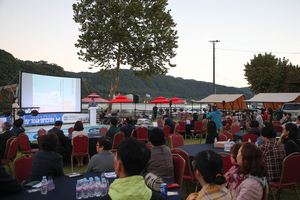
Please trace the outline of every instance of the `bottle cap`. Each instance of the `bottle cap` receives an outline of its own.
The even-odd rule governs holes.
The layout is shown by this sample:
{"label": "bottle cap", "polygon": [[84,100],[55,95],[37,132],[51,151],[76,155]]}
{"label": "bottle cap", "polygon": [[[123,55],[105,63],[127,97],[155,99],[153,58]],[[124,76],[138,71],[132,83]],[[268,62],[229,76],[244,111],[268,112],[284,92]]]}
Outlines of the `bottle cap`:
{"label": "bottle cap", "polygon": [[105,181],[105,178],[103,176],[102,181]]}
{"label": "bottle cap", "polygon": [[81,183],[81,180],[77,180],[77,183]]}
{"label": "bottle cap", "polygon": [[46,176],[41,177],[44,179],[46,179]]}

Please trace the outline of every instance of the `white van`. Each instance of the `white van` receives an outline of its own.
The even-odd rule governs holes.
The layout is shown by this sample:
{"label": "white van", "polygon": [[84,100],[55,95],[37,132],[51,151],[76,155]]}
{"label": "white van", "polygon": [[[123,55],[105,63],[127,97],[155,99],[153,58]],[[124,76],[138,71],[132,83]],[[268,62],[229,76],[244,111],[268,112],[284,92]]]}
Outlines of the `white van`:
{"label": "white van", "polygon": [[283,103],[283,108],[282,108],[285,113],[291,113],[291,115],[292,119],[296,119],[297,118],[300,106],[300,103],[285,103],[284,105]]}

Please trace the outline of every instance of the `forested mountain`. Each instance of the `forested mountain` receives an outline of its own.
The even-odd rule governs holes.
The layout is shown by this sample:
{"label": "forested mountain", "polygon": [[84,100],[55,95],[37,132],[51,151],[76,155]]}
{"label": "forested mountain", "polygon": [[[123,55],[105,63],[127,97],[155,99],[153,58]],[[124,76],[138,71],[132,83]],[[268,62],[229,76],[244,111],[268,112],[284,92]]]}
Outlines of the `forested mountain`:
{"label": "forested mountain", "polygon": [[[145,79],[139,79],[133,76],[130,70],[122,69],[119,82],[119,85],[116,91],[116,94],[138,94],[142,97],[145,97],[145,94],[151,94],[151,100],[159,96],[163,96],[169,98],[176,97],[188,100],[199,100],[212,94],[212,83],[180,78],[176,78],[168,75],[158,75],[153,79],[150,86]],[[108,99],[108,95],[110,90],[111,85],[114,81],[114,77],[103,79],[99,79],[100,73],[81,72],[77,73],[64,71],[63,67],[57,65],[53,63],[49,63],[46,61],[23,61],[15,58],[9,53],[0,49],[0,69],[1,73],[0,86],[5,86],[15,77],[18,71],[23,71],[42,74],[64,76],[81,77],[83,81],[82,88],[82,97],[86,97],[90,93],[94,92],[98,94],[103,98]],[[246,100],[253,96],[250,92],[249,88],[238,88],[216,85],[217,94],[245,94]],[[10,84],[18,83],[18,78],[17,78]]]}

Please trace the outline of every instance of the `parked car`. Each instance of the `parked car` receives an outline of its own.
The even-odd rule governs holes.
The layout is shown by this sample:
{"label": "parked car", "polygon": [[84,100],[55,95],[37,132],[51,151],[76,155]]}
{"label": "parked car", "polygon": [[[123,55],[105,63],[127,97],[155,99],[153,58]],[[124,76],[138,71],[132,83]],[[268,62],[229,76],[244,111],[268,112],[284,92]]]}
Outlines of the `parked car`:
{"label": "parked car", "polygon": [[188,113],[191,114],[197,113],[198,114],[204,114],[205,112],[203,108],[202,109],[198,108],[195,108],[187,110]]}
{"label": "parked car", "polygon": [[300,107],[300,103],[285,103],[284,105],[283,103],[283,108],[282,108],[285,113],[291,113],[291,116],[294,121],[297,118],[299,109]]}

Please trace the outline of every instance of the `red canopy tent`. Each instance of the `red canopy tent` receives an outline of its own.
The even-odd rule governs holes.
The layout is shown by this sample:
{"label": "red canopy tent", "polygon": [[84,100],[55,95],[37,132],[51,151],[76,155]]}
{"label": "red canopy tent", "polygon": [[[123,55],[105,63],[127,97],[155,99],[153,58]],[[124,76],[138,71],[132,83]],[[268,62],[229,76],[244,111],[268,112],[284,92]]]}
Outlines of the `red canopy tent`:
{"label": "red canopy tent", "polygon": [[149,102],[149,103],[156,104],[161,103],[159,104],[165,103],[169,103],[169,100],[164,97],[160,96],[154,100]]}
{"label": "red canopy tent", "polygon": [[131,103],[134,101],[130,99],[129,99],[126,97],[122,95],[118,95],[120,96],[114,97],[116,98],[112,100],[107,103],[120,103],[121,109],[121,118],[122,116],[122,103]]}
{"label": "red canopy tent", "polygon": [[172,102],[172,104],[182,103],[186,103],[186,101],[181,100],[178,98],[176,97],[172,97],[174,98],[170,99]]}
{"label": "red canopy tent", "polygon": [[93,93],[89,95],[85,98],[81,100],[83,101],[81,102],[89,102],[93,101],[90,99],[94,98],[95,102],[98,103],[104,103],[108,102],[108,100],[101,98],[100,95],[95,94],[97,93]]}

